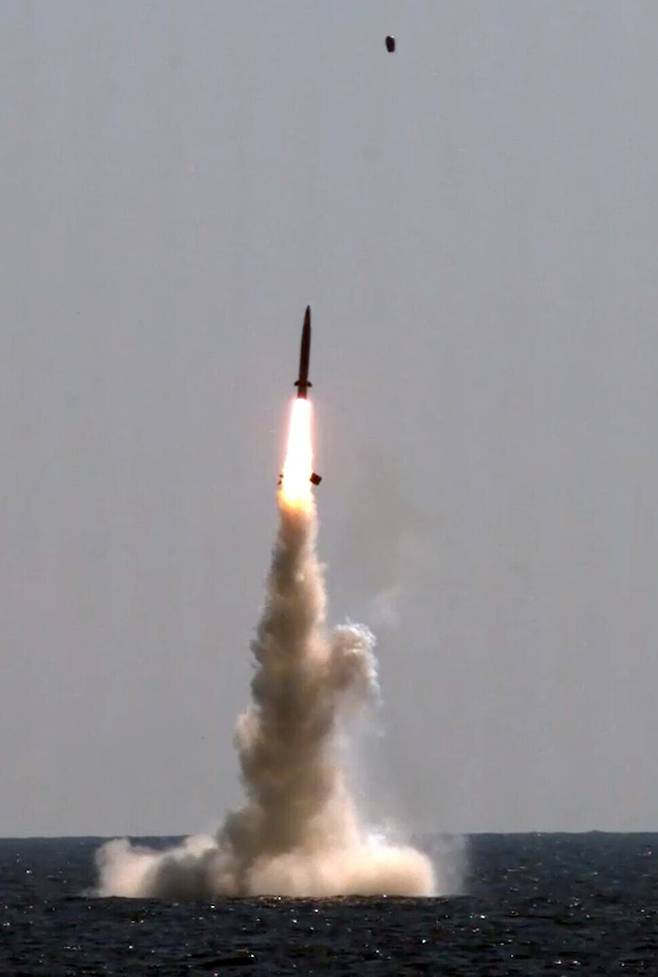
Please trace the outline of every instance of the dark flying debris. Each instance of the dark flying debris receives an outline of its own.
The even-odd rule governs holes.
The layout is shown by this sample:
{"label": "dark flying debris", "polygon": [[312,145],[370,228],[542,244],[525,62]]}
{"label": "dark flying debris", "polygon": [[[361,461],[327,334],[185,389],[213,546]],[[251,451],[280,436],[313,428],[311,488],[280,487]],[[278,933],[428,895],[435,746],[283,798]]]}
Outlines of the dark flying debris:
{"label": "dark flying debris", "polygon": [[385,40],[386,48],[389,53],[394,53],[396,48],[396,41],[394,37],[390,35],[388,35]]}

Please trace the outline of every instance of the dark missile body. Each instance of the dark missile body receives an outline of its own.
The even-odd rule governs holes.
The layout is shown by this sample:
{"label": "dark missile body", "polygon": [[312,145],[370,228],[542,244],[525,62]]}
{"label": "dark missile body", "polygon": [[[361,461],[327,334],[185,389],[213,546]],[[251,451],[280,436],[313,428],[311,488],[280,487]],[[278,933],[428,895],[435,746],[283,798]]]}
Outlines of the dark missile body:
{"label": "dark missile body", "polygon": [[308,378],[310,358],[311,336],[311,313],[310,306],[307,306],[304,318],[301,340],[298,378],[295,382],[298,398],[302,398],[306,399],[308,390],[312,385]]}

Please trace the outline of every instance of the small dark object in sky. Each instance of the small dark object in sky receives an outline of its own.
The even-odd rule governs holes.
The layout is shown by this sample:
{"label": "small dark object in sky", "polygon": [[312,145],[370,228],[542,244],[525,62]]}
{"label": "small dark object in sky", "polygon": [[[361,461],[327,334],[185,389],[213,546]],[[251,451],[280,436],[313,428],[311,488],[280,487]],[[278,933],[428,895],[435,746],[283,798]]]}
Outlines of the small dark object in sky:
{"label": "small dark object in sky", "polygon": [[388,35],[385,40],[386,48],[389,53],[394,53],[396,46],[396,41],[394,37],[390,35]]}

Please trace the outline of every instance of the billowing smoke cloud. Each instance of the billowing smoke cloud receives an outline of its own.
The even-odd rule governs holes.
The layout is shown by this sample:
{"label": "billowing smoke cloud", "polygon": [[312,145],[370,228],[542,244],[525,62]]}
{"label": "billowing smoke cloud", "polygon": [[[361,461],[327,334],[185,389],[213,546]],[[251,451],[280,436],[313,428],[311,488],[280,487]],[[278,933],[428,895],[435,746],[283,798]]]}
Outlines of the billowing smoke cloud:
{"label": "billowing smoke cloud", "polygon": [[271,894],[318,897],[345,894],[432,895],[438,886],[431,860],[411,847],[391,845],[368,831],[360,818],[341,764],[338,735],[351,715],[377,696],[377,678],[372,635],[363,626],[340,626],[329,636],[325,629],[325,586],[315,547],[317,525],[314,505],[290,505],[279,495],[280,523],[269,576],[266,603],[252,650],[257,667],[252,683],[252,703],[239,718],[235,735],[246,798],[242,809],[229,815],[215,837],[192,837],[173,849],[158,851],[133,846],[126,840],[109,841],[97,854],[100,877],[98,891],[102,895],[174,898]]}

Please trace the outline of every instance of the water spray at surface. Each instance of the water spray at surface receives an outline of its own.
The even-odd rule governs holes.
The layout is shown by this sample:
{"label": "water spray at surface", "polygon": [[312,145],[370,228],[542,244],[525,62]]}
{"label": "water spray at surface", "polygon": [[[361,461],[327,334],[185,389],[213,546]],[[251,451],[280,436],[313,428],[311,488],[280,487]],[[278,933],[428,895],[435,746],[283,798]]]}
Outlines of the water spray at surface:
{"label": "water spray at surface", "polygon": [[257,667],[251,684],[252,702],[238,720],[235,736],[245,794],[242,809],[228,815],[216,836],[192,837],[173,849],[158,851],[135,847],[124,840],[109,842],[98,851],[99,895],[177,898],[270,894],[316,897],[351,894],[433,895],[438,889],[434,869],[428,857],[412,848],[388,844],[364,826],[344,772],[337,734],[351,714],[377,696],[377,678],[372,635],[364,626],[343,625],[329,634],[325,627],[326,594],[323,573],[316,554],[317,519],[312,487],[312,409],[304,392],[292,402],[286,453],[277,496],[279,526],[268,579],[265,605],[251,650]]}

